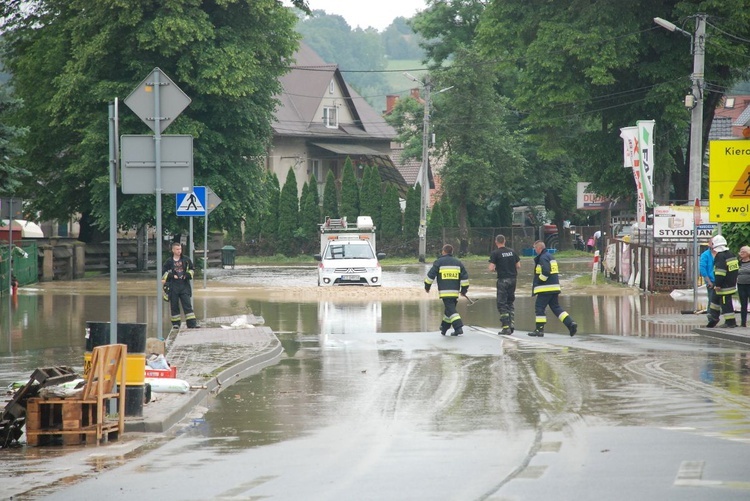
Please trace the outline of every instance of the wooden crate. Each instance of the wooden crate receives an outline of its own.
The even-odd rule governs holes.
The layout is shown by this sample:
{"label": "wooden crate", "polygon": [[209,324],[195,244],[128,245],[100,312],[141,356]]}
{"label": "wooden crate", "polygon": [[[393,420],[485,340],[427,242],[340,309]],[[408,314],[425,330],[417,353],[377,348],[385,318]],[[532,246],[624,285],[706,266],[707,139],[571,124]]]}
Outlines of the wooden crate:
{"label": "wooden crate", "polygon": [[[88,375],[82,398],[53,398],[49,399],[37,398],[28,398],[26,413],[26,425],[27,445],[34,446],[60,442],[64,445],[75,445],[83,443],[99,443],[119,436],[124,430],[125,384],[120,385],[119,391],[114,391],[115,381],[119,369],[121,381],[125,381],[125,360],[128,348],[124,345],[104,345],[93,349],[92,356],[92,368]],[[117,420],[107,420],[105,410],[107,403],[110,398],[117,398],[119,413]]]}

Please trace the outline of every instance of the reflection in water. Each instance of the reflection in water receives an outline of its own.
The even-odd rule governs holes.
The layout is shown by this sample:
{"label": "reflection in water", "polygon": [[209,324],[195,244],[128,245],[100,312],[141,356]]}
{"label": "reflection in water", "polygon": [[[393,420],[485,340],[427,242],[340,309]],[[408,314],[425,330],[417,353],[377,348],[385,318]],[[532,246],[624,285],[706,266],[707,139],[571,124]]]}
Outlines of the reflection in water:
{"label": "reflection in water", "polygon": [[[105,294],[90,294],[91,286],[102,288],[99,282],[86,280],[67,283],[61,288],[22,288],[17,303],[9,313],[7,301],[0,301],[0,384],[27,377],[34,368],[64,364],[80,370],[84,348],[84,329],[87,321],[107,322],[109,313],[109,297]],[[201,292],[199,286],[194,299],[196,315],[200,319],[248,313],[263,316],[266,324],[282,336],[286,333],[303,333],[314,336],[351,336],[359,332],[437,332],[442,316],[442,305],[433,294],[428,301],[400,301],[394,298],[382,301],[364,300],[359,303],[309,302],[282,299],[261,299],[233,293],[231,289]],[[646,337],[690,337],[692,328],[705,322],[702,316],[678,315],[685,306],[667,295],[617,296],[575,296],[564,293],[560,299],[561,305],[577,319],[581,338],[591,334]],[[458,310],[468,325],[499,329],[499,320],[494,298],[494,276],[486,271],[486,262],[468,263],[475,305],[460,300]],[[243,269],[217,271],[211,285],[229,284],[240,289],[244,283],[256,287],[269,283],[299,286],[309,278],[303,272],[307,267],[256,267]],[[119,322],[148,323],[150,337],[155,335],[156,310],[154,297],[121,295],[118,299]],[[516,302],[516,324],[520,332],[534,329],[534,302],[528,293],[531,274],[530,261],[523,260]],[[427,264],[395,266],[384,270],[384,278],[391,274],[394,284],[421,287]],[[588,272],[589,262],[565,263],[562,270],[569,276]],[[561,332],[559,323],[550,318],[550,332]],[[314,280],[314,265],[309,270]],[[120,281],[129,281],[131,277],[123,277]],[[10,313],[10,332],[7,326]]]}

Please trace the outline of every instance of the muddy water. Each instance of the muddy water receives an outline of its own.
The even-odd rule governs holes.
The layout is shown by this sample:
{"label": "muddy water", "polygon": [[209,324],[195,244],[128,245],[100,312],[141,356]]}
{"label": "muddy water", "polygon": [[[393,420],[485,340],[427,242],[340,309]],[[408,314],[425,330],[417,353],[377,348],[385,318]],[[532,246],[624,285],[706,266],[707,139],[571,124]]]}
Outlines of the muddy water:
{"label": "muddy water", "polygon": [[[437,329],[442,315],[442,307],[435,294],[427,296],[419,290],[428,265],[416,264],[386,267],[383,272],[383,286],[377,296],[356,297],[355,289],[335,291],[341,295],[318,295],[315,265],[282,267],[249,267],[230,270],[210,270],[207,289],[199,278],[195,283],[194,306],[199,319],[247,313],[260,314],[274,331],[324,335],[349,333],[363,330],[381,332],[433,331]],[[80,370],[85,346],[84,332],[87,321],[104,322],[109,320],[109,285],[107,276],[96,279],[35,285],[23,288],[8,312],[7,295],[0,302],[0,386],[25,378],[37,367],[67,365]],[[689,335],[692,328],[702,323],[704,318],[689,316],[660,320],[660,316],[673,315],[693,305],[675,301],[667,295],[614,295],[610,292],[600,295],[576,294],[569,286],[560,298],[561,305],[576,319],[581,335],[597,333],[619,336],[664,336]],[[118,318],[120,322],[140,322],[149,324],[149,336],[156,336],[155,284],[148,276],[120,276],[118,284]],[[494,296],[494,277],[486,270],[486,262],[467,264],[472,282],[470,295],[477,302],[471,306],[461,298],[458,310],[467,324],[496,330],[499,326]],[[533,330],[533,300],[530,295],[531,262],[524,259],[516,300],[516,325],[519,330]],[[588,259],[561,264],[563,279],[591,273]],[[549,318],[548,332],[561,332],[565,329],[555,318]],[[416,291],[405,297],[403,289],[416,286]],[[163,324],[166,330],[168,309],[165,304]],[[656,321],[643,321],[652,316]],[[389,290],[401,291],[392,295]]]}
{"label": "muddy water", "polygon": [[[591,425],[693,429],[692,434],[746,440],[750,435],[750,362],[742,346],[708,340],[690,333],[704,319],[679,313],[690,306],[663,295],[631,295],[611,287],[599,295],[568,286],[560,301],[580,325],[578,337],[552,336],[532,341],[521,331],[533,328],[533,301],[529,294],[530,269],[524,268],[516,303],[517,334],[509,339],[498,338],[493,278],[482,263],[470,264],[472,306],[462,299],[458,310],[470,328],[463,338],[442,337],[436,332],[443,310],[434,293],[429,297],[420,289],[425,265],[402,266],[384,270],[384,287],[376,294],[357,289],[318,290],[311,267],[249,268],[213,272],[206,291],[198,281],[194,304],[199,319],[253,312],[276,332],[285,350],[281,362],[252,377],[239,381],[211,400],[208,412],[181,430],[179,439],[169,441],[152,454],[93,467],[79,466],[80,477],[53,485],[38,496],[54,499],[85,499],[118,493],[130,499],[152,497],[156,485],[168,494],[164,499],[217,499],[225,497],[299,499],[325,485],[341,488],[342,479],[353,479],[336,499],[364,499],[374,491],[383,499],[485,499],[480,494],[495,490],[499,478],[529,461],[528,451],[538,450],[542,456],[557,452],[551,448]],[[38,365],[82,366],[83,330],[86,321],[107,321],[109,302],[105,279],[25,289],[11,312],[11,328],[0,335],[0,384],[25,377]],[[140,277],[122,279],[118,314],[121,322],[147,322],[153,335],[155,293],[148,295],[152,282]],[[27,463],[41,448],[24,448],[11,470],[16,477],[40,477],[52,468]],[[590,271],[587,263],[564,263],[564,280]],[[408,482],[397,484],[381,481],[409,471]],[[492,480],[482,479],[479,465],[494,465]],[[549,317],[548,333],[565,330],[557,320]],[[701,449],[690,449],[686,458],[703,458]],[[614,478],[620,467],[614,467],[601,477]],[[534,439],[547,434],[551,438],[533,447]],[[475,487],[472,496],[458,490],[467,485]],[[514,496],[538,500],[545,496]]]}

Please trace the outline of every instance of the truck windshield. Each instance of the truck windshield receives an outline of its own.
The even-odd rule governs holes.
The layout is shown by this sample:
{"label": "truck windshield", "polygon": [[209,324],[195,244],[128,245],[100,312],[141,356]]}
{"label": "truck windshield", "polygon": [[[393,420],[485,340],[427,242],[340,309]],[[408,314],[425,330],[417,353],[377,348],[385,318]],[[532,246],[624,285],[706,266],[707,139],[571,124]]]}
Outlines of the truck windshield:
{"label": "truck windshield", "polygon": [[369,244],[365,243],[360,244],[332,244],[328,246],[324,259],[373,259],[374,255],[372,249]]}

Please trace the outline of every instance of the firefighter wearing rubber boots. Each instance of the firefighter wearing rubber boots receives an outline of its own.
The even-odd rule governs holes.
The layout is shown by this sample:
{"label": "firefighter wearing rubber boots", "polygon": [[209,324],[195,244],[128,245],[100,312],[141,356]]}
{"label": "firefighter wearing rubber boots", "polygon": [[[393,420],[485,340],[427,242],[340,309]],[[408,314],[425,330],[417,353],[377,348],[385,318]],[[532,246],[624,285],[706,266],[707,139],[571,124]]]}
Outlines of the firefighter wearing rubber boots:
{"label": "firefighter wearing rubber boots", "polygon": [[194,267],[190,259],[182,255],[182,245],[178,242],[173,242],[171,250],[173,255],[164,262],[162,270],[162,283],[169,285],[168,300],[169,298],[171,321],[173,328],[179,328],[181,323],[180,306],[181,304],[185,317],[187,328],[197,328],[197,321],[192,307],[191,300],[192,292],[191,287],[191,283],[194,273]]}
{"label": "firefighter wearing rubber boots", "polygon": [[429,292],[432,284],[437,280],[439,295],[444,304],[444,315],[440,327],[441,334],[445,336],[450,326],[454,329],[451,336],[458,336],[463,334],[463,322],[457,311],[457,303],[460,295],[466,295],[469,285],[468,273],[461,261],[453,256],[453,246],[447,243],[442,249],[442,255],[432,265],[424,281],[425,291]]}
{"label": "firefighter wearing rubber boots", "polygon": [[549,306],[551,310],[568,329],[571,337],[577,333],[577,325],[566,311],[560,307],[558,300],[561,289],[559,281],[557,262],[547,250],[544,242],[538,241],[533,244],[536,254],[534,258],[535,266],[532,295],[536,296],[535,309],[535,318],[536,326],[535,330],[527,335],[534,337],[543,337],[546,320],[545,310]]}
{"label": "firefighter wearing rubber boots", "polygon": [[736,282],[739,270],[739,262],[737,257],[728,249],[726,240],[721,234],[712,238],[713,245],[712,252],[714,256],[714,286],[708,313],[708,323],[706,327],[715,327],[718,323],[721,315],[725,322],[718,327],[725,328],[732,328],[737,327],[732,296],[737,290]]}

